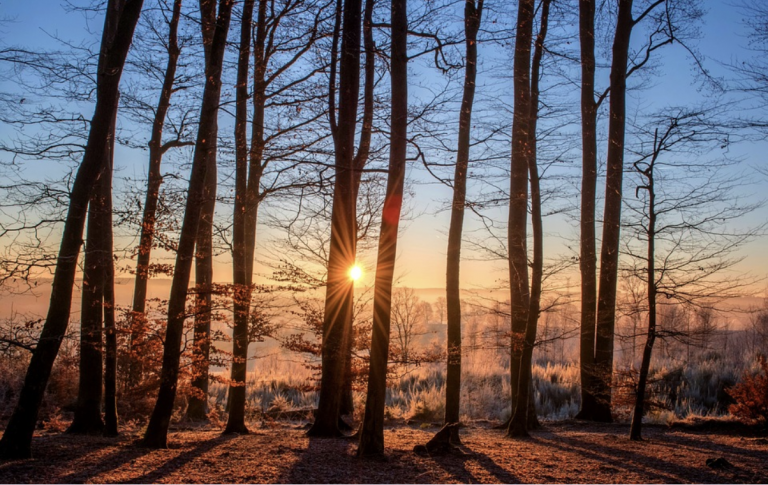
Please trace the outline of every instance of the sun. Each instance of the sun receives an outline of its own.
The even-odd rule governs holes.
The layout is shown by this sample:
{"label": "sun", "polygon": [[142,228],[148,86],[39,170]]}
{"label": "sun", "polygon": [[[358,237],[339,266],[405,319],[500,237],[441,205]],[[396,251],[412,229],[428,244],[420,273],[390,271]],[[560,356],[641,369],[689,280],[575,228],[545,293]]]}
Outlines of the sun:
{"label": "sun", "polygon": [[349,271],[349,277],[354,281],[355,281],[359,280],[362,276],[363,272],[360,266],[356,265],[354,265]]}

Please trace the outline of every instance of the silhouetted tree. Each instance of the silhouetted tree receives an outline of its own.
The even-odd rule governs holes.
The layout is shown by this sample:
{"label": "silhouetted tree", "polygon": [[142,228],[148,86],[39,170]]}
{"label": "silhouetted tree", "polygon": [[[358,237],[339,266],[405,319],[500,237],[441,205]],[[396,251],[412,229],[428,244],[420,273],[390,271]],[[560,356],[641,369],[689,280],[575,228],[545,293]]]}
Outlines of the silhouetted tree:
{"label": "silhouetted tree", "polygon": [[[536,338],[542,289],[543,269],[543,235],[540,181],[537,162],[537,152],[536,131],[538,115],[540,68],[548,26],[550,0],[542,0],[540,28],[536,38],[531,68],[529,92],[530,96],[527,129],[527,154],[526,158],[531,190],[532,225],[533,237],[533,256],[531,280],[524,340],[520,354],[517,387],[513,402],[513,414],[507,431],[510,436],[525,436],[531,424],[536,424],[535,415],[535,408],[532,404],[532,384],[531,371],[533,350]],[[516,366],[511,365],[512,372]]]}
{"label": "silhouetted tree", "polygon": [[97,100],[86,148],[70,194],[70,201],[52,286],[51,301],[40,341],[32,357],[19,400],[0,443],[0,456],[7,458],[22,458],[31,456],[31,441],[37,419],[37,415],[56,355],[69,322],[72,293],[88,204],[93,186],[105,169],[105,153],[108,142],[111,122],[117,109],[119,82],[143,2],[142,0],[110,0],[107,5],[99,61],[97,89]]}
{"label": "silhouetted tree", "polygon": [[338,124],[332,109],[330,113],[335,150],[335,174],[330,243],[322,344],[322,371],[319,404],[314,423],[308,432],[309,436],[334,437],[340,434],[338,425],[345,374],[345,352],[348,348],[353,307],[353,282],[348,273],[355,263],[356,229],[355,206],[356,184],[357,176],[354,165],[354,146],[359,88],[360,47],[362,0],[349,0],[343,4],[341,58],[339,65],[339,91]]}
{"label": "silhouetted tree", "polygon": [[[144,204],[136,267],[136,273],[131,317],[132,321],[130,343],[131,351],[141,353],[139,343],[143,337],[142,332],[146,319],[145,311],[146,307],[147,289],[150,273],[151,252],[155,235],[155,230],[160,189],[163,179],[161,171],[162,156],[167,150],[186,143],[177,138],[163,143],[164,126],[176,83],[176,72],[180,49],[177,39],[177,34],[181,12],[182,0],[174,0],[173,8],[168,26],[167,52],[168,57],[159,98],[154,114],[149,145],[149,161],[147,187]],[[138,383],[142,371],[139,367],[141,359],[135,359],[129,374],[133,385]]]}
{"label": "silhouetted tree", "polygon": [[185,303],[200,222],[202,207],[205,201],[206,180],[211,150],[215,149],[215,143],[221,83],[222,64],[233,4],[233,0],[220,0],[215,28],[211,45],[210,62],[206,63],[206,81],[201,109],[199,126],[190,180],[188,197],[178,247],[175,267],[168,306],[168,320],[164,348],[160,387],[156,404],[151,416],[143,441],[144,446],[163,448],[167,446],[167,433],[177,389],[183,327],[186,316]]}
{"label": "silhouetted tree", "polygon": [[[483,0],[466,0],[464,11],[465,49],[465,71],[462,102],[459,117],[458,146],[453,184],[453,198],[448,238],[446,277],[447,350],[446,400],[445,424],[459,423],[461,379],[461,313],[460,280],[461,247],[466,197],[466,190],[469,161],[470,135],[477,74],[477,36],[481,22],[483,7]],[[451,432],[453,441],[459,441],[458,427],[452,427]]]}
{"label": "silhouetted tree", "polygon": [[361,429],[358,456],[384,453],[384,415],[386,396],[386,383],[392,310],[392,286],[394,279],[398,232],[403,201],[407,144],[408,108],[408,64],[407,41],[408,33],[407,0],[394,0],[391,5],[392,34],[390,70],[392,91],[389,171],[384,206],[382,215],[374,294],[374,306],[370,369],[365,413]]}
{"label": "silhouetted tree", "polygon": [[652,142],[650,150],[638,149],[639,160],[632,165],[639,177],[635,192],[638,202],[625,204],[630,212],[630,220],[625,224],[631,237],[627,242],[624,250],[631,259],[627,272],[644,283],[648,327],[637,384],[636,397],[629,438],[640,441],[646,391],[654,344],[658,338],[673,337],[679,340],[697,337],[668,325],[666,329],[658,326],[657,298],[662,295],[668,301],[693,305],[706,315],[711,327],[714,303],[736,295],[755,281],[745,276],[737,277],[721,273],[743,259],[733,255],[743,244],[760,233],[764,226],[746,229],[729,228],[727,223],[737,221],[760,206],[739,200],[736,190],[744,181],[726,173],[733,163],[721,160],[677,161],[672,158],[681,154],[703,156],[725,146],[722,141],[727,135],[717,124],[718,113],[716,109],[691,110],[670,108],[675,114],[653,120],[665,127],[653,129]]}

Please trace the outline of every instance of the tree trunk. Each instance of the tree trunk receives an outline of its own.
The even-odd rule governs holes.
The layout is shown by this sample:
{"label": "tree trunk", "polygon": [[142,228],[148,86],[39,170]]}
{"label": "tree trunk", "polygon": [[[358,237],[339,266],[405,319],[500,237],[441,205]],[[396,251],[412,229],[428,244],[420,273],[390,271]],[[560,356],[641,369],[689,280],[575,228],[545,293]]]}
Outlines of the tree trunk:
{"label": "tree trunk", "polygon": [[355,262],[356,231],[355,204],[355,172],[353,164],[353,150],[359,89],[361,0],[348,0],[343,7],[343,28],[340,70],[340,93],[338,123],[334,140],[336,150],[334,195],[332,212],[331,235],[323,328],[321,386],[318,410],[314,424],[307,434],[311,436],[324,437],[339,436],[338,422],[345,371],[345,352],[347,348],[353,313],[353,283],[347,274]]}
{"label": "tree trunk", "polygon": [[118,436],[117,394],[117,344],[115,296],[114,284],[115,276],[113,249],[113,230],[112,173],[114,165],[114,156],[116,117],[112,119],[111,132],[107,161],[109,165],[104,185],[104,239],[105,261],[104,272],[103,309],[105,344],[104,397],[104,435],[111,437]]}
{"label": "tree trunk", "polygon": [[150,259],[154,236],[156,220],[156,214],[162,177],[160,169],[163,155],[166,148],[162,145],[163,127],[172,96],[176,70],[180,51],[177,40],[177,34],[182,0],[175,0],[169,28],[168,47],[168,58],[161,92],[153,122],[151,138],[148,145],[149,153],[148,183],[143,212],[135,281],[131,320],[130,350],[132,354],[132,361],[129,372],[129,385],[135,386],[141,381],[143,370],[142,366],[143,352],[141,347],[146,331],[146,302]]}
{"label": "tree trunk", "polygon": [[[212,237],[217,180],[216,156],[218,129],[217,118],[212,120],[210,147],[207,153],[207,168],[205,180],[204,193],[199,225],[197,231],[195,257],[195,304],[193,342],[193,357],[194,373],[191,384],[195,391],[190,397],[187,412],[187,418],[194,421],[207,421],[208,408],[207,403],[209,381],[208,376],[209,365],[213,268]],[[211,0],[200,0],[201,28],[203,38],[206,78],[209,76],[215,30],[216,4]]]}
{"label": "tree trunk", "polygon": [[[88,223],[84,255],[81,310],[79,370],[78,396],[73,420],[66,432],[76,434],[102,435],[104,424],[101,413],[103,356],[102,334],[103,330],[104,292],[107,259],[106,233],[111,227],[111,213],[105,217],[107,196],[111,196],[111,173],[109,174],[109,164],[107,160],[91,197],[88,213]],[[105,161],[108,157],[109,147],[107,146],[104,153]]]}
{"label": "tree trunk", "polygon": [[[233,225],[233,298],[234,318],[233,341],[233,358],[229,391],[230,412],[225,432],[247,434],[248,430],[245,424],[245,414],[248,337],[248,326],[251,296],[251,281],[246,260],[246,217],[248,182],[248,150],[246,133],[248,109],[248,81],[252,23],[254,0],[245,0],[243,7],[236,90],[235,139],[236,172],[235,177],[235,201]],[[267,2],[261,0],[258,19],[261,19],[262,6]]]}
{"label": "tree trunk", "polygon": [[595,343],[595,325],[597,298],[596,271],[595,209],[596,201],[597,166],[597,106],[595,100],[595,63],[594,44],[595,0],[579,0],[579,34],[581,54],[581,110],[582,132],[582,175],[580,229],[581,316],[580,327],[580,367],[581,389],[581,409],[577,415],[577,419],[591,419],[594,414],[596,402],[592,390]]}
{"label": "tree trunk", "polygon": [[229,27],[233,0],[220,0],[219,10],[210,51],[211,55],[206,71],[206,79],[187,202],[180,237],[168,308],[168,318],[161,375],[161,382],[157,401],[149,422],[143,441],[144,446],[159,448],[167,448],[167,433],[173,408],[178,380],[181,344],[184,328],[185,306],[197,233],[199,228],[202,209],[205,201],[206,175],[211,154],[215,147],[218,110],[221,87],[221,73],[227,34]]}
{"label": "tree trunk", "polygon": [[[465,35],[466,63],[462,102],[459,118],[458,147],[454,179],[454,188],[448,239],[446,274],[447,338],[447,364],[445,424],[458,423],[460,419],[461,363],[461,332],[460,259],[466,196],[466,189],[469,155],[472,111],[476,84],[477,68],[477,34],[481,23],[483,0],[478,0],[477,4],[473,0],[465,2],[464,21]],[[458,427],[453,427],[451,440],[459,442]]]}
{"label": "tree trunk", "polygon": [[384,453],[384,437],[383,428],[385,405],[391,311],[392,284],[394,279],[398,231],[403,199],[407,142],[408,100],[407,66],[408,62],[407,47],[408,26],[407,15],[407,0],[393,0],[391,4],[392,27],[391,32],[391,87],[392,91],[389,171],[381,225],[374,296],[373,332],[371,346],[371,355],[365,413],[361,429],[358,456],[379,455]]}
{"label": "tree trunk", "polygon": [[[526,329],[528,321],[529,295],[526,235],[527,215],[528,158],[530,154],[530,118],[531,102],[530,79],[530,60],[534,11],[534,0],[519,0],[518,9],[514,61],[514,96],[515,104],[513,117],[511,171],[510,180],[510,200],[508,232],[510,302],[512,334],[511,343],[512,352],[511,363],[512,404],[516,414],[520,411],[515,404],[521,401],[521,394],[525,394],[527,405],[528,391],[527,386],[522,386],[530,369],[525,368],[522,361],[526,338]],[[511,436],[516,436],[514,416],[507,433]]]}
{"label": "tree trunk", "polygon": [[648,330],[646,343],[644,347],[638,380],[635,404],[631,422],[630,435],[630,440],[637,441],[642,439],[641,433],[644,410],[646,387],[652,355],[653,346],[656,338],[656,329],[657,321],[656,310],[657,306],[656,302],[657,288],[655,273],[655,243],[657,215],[655,209],[654,167],[656,159],[661,149],[658,143],[658,131],[656,131],[654,142],[654,151],[653,156],[646,170],[639,170],[646,178],[646,184],[643,188],[648,191],[648,223],[646,234],[648,239],[647,256],[647,264],[648,320]]}
{"label": "tree trunk", "polygon": [[550,0],[543,0],[539,32],[537,36],[531,69],[528,135],[528,171],[530,176],[533,243],[533,259],[530,295],[524,344],[520,362],[520,374],[517,399],[508,431],[509,436],[526,436],[531,424],[538,426],[533,396],[533,388],[531,376],[533,351],[536,337],[542,288],[543,268],[543,234],[540,187],[537,163],[537,151],[536,132],[538,116],[539,85],[540,67],[547,30]]}
{"label": "tree trunk", "polygon": [[[365,53],[364,76],[363,109],[362,125],[358,149],[353,162],[355,169],[355,193],[354,198],[357,202],[364,168],[369,158],[374,107],[375,67],[375,58],[376,54],[373,36],[373,6],[376,0],[366,0],[363,17],[363,41]],[[352,389],[355,376],[353,372],[352,361],[354,346],[354,329],[350,328],[350,334],[345,356],[345,380],[342,392],[342,398],[340,410],[340,415],[350,415],[354,413],[353,394]],[[340,419],[339,424],[343,427],[349,427]],[[359,236],[359,231],[356,227],[356,243]],[[357,221],[357,211],[355,206],[355,220]]]}
{"label": "tree trunk", "polygon": [[97,100],[83,160],[77,172],[73,185],[52,287],[50,304],[40,339],[30,362],[18,402],[0,443],[0,458],[25,458],[31,456],[31,442],[40,406],[53,365],[69,322],[71,300],[88,204],[92,188],[103,171],[105,147],[108,141],[110,123],[117,109],[119,83],[125,61],[144,0],[109,0],[99,59],[97,83]]}
{"label": "tree trunk", "polygon": [[624,147],[626,106],[626,76],[631,33],[633,25],[632,10],[632,0],[620,0],[615,37],[612,51],[613,57],[610,78],[610,110],[605,202],[600,268],[595,349],[595,392],[596,402],[593,420],[604,422],[611,422],[611,390],[612,378],[616,296],[618,275]]}

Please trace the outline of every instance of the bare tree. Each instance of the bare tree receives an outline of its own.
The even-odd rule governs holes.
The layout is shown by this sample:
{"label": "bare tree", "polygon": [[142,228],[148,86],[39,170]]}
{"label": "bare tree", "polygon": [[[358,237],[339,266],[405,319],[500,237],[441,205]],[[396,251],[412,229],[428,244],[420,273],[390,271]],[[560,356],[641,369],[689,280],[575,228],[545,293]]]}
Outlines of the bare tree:
{"label": "bare tree", "polygon": [[[742,259],[733,256],[734,251],[760,232],[761,228],[742,231],[728,229],[726,224],[737,220],[759,207],[739,200],[734,191],[742,183],[736,178],[722,174],[728,163],[675,161],[671,157],[700,146],[701,151],[721,144],[724,135],[714,124],[717,115],[710,110],[694,111],[678,110],[661,129],[654,129],[650,151],[633,164],[640,179],[635,191],[640,203],[629,205],[633,218],[626,226],[634,237],[626,245],[626,251],[634,263],[630,272],[646,284],[648,327],[638,379],[636,398],[629,439],[640,440],[646,388],[654,344],[658,337],[664,337],[657,324],[657,300],[660,295],[667,299],[708,308],[718,300],[735,295],[752,281],[745,277],[737,278],[722,273]],[[645,243],[645,252],[641,250],[640,241]]]}
{"label": "bare tree", "polygon": [[107,5],[99,62],[97,89],[97,100],[87,144],[70,196],[70,201],[52,286],[51,301],[40,341],[32,357],[18,403],[0,443],[0,455],[6,458],[24,458],[31,456],[31,441],[37,418],[37,413],[63,336],[68,325],[73,287],[91,188],[105,170],[105,155],[111,121],[117,109],[118,88],[122,71],[142,6],[143,0],[110,0]]}
{"label": "bare tree", "polygon": [[312,436],[332,437],[339,435],[338,421],[341,405],[341,396],[345,375],[345,355],[348,344],[352,313],[354,284],[348,273],[355,263],[356,220],[355,215],[355,183],[357,176],[354,165],[354,144],[359,87],[361,19],[362,0],[350,0],[343,5],[341,61],[339,68],[340,88],[338,124],[332,128],[336,150],[335,161],[335,175],[330,248],[328,255],[328,271],[324,320],[321,387],[319,405],[315,421],[308,434]]}
{"label": "bare tree", "polygon": [[[639,12],[634,14],[634,0],[619,0],[613,39],[609,88],[600,95],[595,105],[585,98],[587,115],[592,116],[592,110],[610,93],[606,181],[600,260],[594,343],[588,338],[591,330],[583,328],[581,342],[588,347],[582,350],[583,361],[587,368],[581,374],[592,372],[584,382],[589,388],[579,414],[579,418],[611,422],[611,391],[619,253],[626,124],[626,104],[627,78],[648,64],[654,52],[663,47],[675,43],[681,44],[690,53],[694,53],[684,42],[695,34],[696,22],[703,15],[697,4],[686,0],[648,0],[639,4]],[[647,33],[647,39],[640,49],[631,49],[631,35],[639,26]],[[591,260],[582,269],[582,276],[591,279],[585,272],[591,268]],[[591,177],[591,160],[584,169],[585,176]],[[581,257],[591,258],[589,243]],[[594,345],[593,360],[588,357],[590,344]],[[585,227],[593,219],[585,212]],[[584,147],[591,151],[591,139]]]}
{"label": "bare tree", "polygon": [[[103,348],[103,338],[107,313],[111,312],[110,324],[114,334],[114,265],[112,257],[112,227],[112,177],[115,129],[116,120],[114,117],[110,125],[109,138],[104,155],[106,166],[98,181],[89,203],[87,231],[83,275],[83,288],[80,330],[80,368],[77,404],[73,421],[67,431],[74,434],[102,434],[106,428],[101,415],[104,353]],[[110,434],[116,434],[116,422],[115,426],[110,430]],[[114,401],[112,401],[110,410],[115,410]]]}
{"label": "bare tree", "polygon": [[216,137],[218,108],[221,89],[221,76],[224,53],[231,15],[233,0],[220,0],[217,19],[211,46],[211,58],[206,67],[206,82],[200,116],[200,120],[190,181],[188,198],[179,242],[175,268],[168,307],[168,318],[158,399],[152,414],[142,443],[150,447],[163,448],[167,446],[167,433],[177,389],[183,325],[186,315],[185,305],[192,264],[204,197],[206,177],[210,152],[215,145],[213,141]]}
{"label": "bare tree", "polygon": [[[509,210],[509,219],[507,229],[509,268],[512,361],[520,362],[524,346],[530,301],[527,252],[527,242],[528,158],[530,154],[530,128],[531,94],[530,86],[531,48],[533,34],[534,12],[534,0],[521,0],[518,5],[518,9],[514,57],[514,109],[512,131],[512,153],[510,175]],[[521,366],[511,366],[511,388],[519,395],[522,388],[520,378],[523,374]],[[513,435],[511,426],[508,430],[508,435]],[[514,370],[518,371],[516,376]]]}
{"label": "bare tree", "polygon": [[[460,275],[461,247],[466,197],[466,190],[470,150],[470,136],[477,72],[477,35],[480,27],[483,9],[483,0],[465,2],[464,17],[466,60],[463,94],[459,117],[458,147],[453,185],[453,198],[448,238],[446,278],[447,353],[446,399],[445,424],[459,423],[461,377],[461,320]],[[453,427],[451,435],[452,441],[459,442],[458,427]]]}
{"label": "bare tree", "polygon": [[[543,0],[539,30],[536,39],[529,80],[529,104],[524,106],[528,108],[528,123],[524,126],[527,131],[526,154],[527,169],[530,178],[531,194],[533,245],[533,259],[530,290],[526,318],[525,335],[522,343],[518,343],[519,362],[516,394],[513,394],[513,414],[509,424],[508,432],[510,436],[525,436],[531,424],[535,425],[535,410],[532,405],[532,381],[531,372],[533,348],[535,343],[540,309],[544,263],[543,252],[542,202],[537,157],[536,131],[538,116],[540,68],[548,26],[550,0]],[[514,362],[510,367],[514,373]]]}
{"label": "bare tree", "polygon": [[[407,45],[408,31],[407,0],[396,0],[391,3],[392,35],[391,52],[391,74],[392,96],[389,170],[381,224],[374,296],[373,329],[371,347],[371,358],[365,415],[361,429],[358,456],[384,453],[384,416],[386,396],[386,380],[390,340],[389,336],[393,310],[393,286],[397,248],[398,231],[403,203],[406,161],[408,116],[408,58]],[[394,322],[397,328],[397,317]]]}
{"label": "bare tree", "polygon": [[[152,123],[151,136],[149,143],[149,163],[147,189],[145,197],[137,259],[137,263],[132,310],[132,323],[130,344],[133,351],[141,352],[136,348],[142,338],[141,329],[144,325],[147,290],[150,273],[151,252],[155,235],[155,229],[160,189],[163,179],[161,168],[163,154],[169,149],[187,143],[178,138],[163,142],[164,128],[174,89],[178,88],[176,76],[176,71],[180,50],[177,35],[181,12],[182,0],[175,0],[168,27],[167,51],[168,57],[159,98]],[[138,361],[130,372],[133,383],[137,383],[141,370],[136,368]]]}

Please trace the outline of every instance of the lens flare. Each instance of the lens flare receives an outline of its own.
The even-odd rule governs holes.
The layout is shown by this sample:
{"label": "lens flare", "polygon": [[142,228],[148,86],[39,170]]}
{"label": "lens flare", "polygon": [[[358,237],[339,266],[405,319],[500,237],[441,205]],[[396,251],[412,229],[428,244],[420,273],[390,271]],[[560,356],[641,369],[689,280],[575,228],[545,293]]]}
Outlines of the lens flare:
{"label": "lens flare", "polygon": [[349,277],[354,281],[355,281],[359,280],[362,276],[362,270],[358,265],[354,265],[349,271]]}

